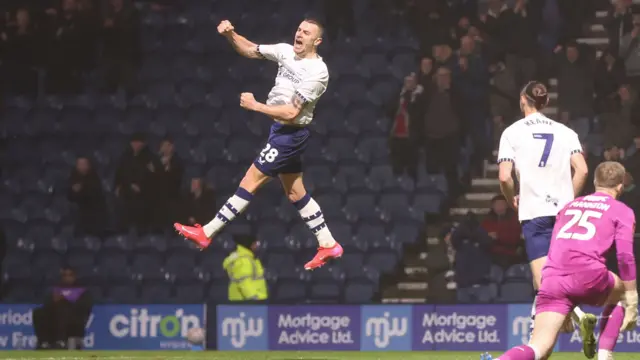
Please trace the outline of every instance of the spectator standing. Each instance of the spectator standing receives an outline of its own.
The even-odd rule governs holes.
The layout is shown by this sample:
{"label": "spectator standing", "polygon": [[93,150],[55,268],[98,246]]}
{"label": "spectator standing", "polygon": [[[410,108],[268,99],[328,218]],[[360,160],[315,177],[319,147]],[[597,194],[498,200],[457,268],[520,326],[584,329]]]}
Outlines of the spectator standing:
{"label": "spectator standing", "polygon": [[623,36],[632,31],[633,27],[632,11],[628,0],[614,0],[612,8],[609,12],[605,25],[608,35],[610,49],[614,54],[618,54],[620,44],[620,40]]}
{"label": "spectator standing", "polygon": [[455,74],[457,80],[453,80],[464,101],[463,118],[464,133],[469,135],[472,141],[471,169],[477,176],[482,172],[484,159],[488,157],[489,151],[488,120],[490,112],[489,107],[489,74],[487,64],[483,57],[475,48],[476,44],[473,38],[469,36],[463,36],[460,43],[458,70]]}
{"label": "spectator standing", "polygon": [[630,156],[625,159],[624,165],[627,170],[631,175],[633,179],[640,178],[640,133],[636,130],[633,140],[633,144],[635,148],[635,150]]}
{"label": "spectator standing", "polygon": [[202,178],[197,177],[192,179],[191,180],[189,193],[184,197],[183,206],[183,217],[188,224],[192,225],[205,223],[215,216],[217,210],[216,205],[216,199],[215,192],[211,189],[205,186]]}
{"label": "spectator standing", "polygon": [[492,240],[487,233],[481,226],[476,215],[470,212],[452,233],[451,240],[456,255],[454,268],[455,270],[456,282],[459,288],[464,288],[479,284],[485,283],[490,272],[491,260],[488,250]]}
{"label": "spectator standing", "polygon": [[637,102],[637,91],[627,86],[623,86],[618,89],[617,96],[613,99],[617,102],[613,104],[616,106],[607,112],[600,114],[599,119],[603,127],[604,142],[610,144],[614,144],[619,147],[626,148],[631,143],[633,134],[635,133],[635,128],[632,122],[632,118]]}
{"label": "spectator standing", "polygon": [[108,7],[103,23],[103,29],[104,47],[102,57],[104,62],[105,82],[105,91],[110,92],[115,92],[120,85],[130,93],[135,90],[135,73],[139,60],[139,43],[138,39],[139,23],[139,18],[137,10],[132,5],[125,5],[124,0],[109,0]]}
{"label": "spectator standing", "polygon": [[341,30],[345,36],[351,37],[355,36],[355,22],[353,8],[353,0],[327,0],[323,2],[324,6],[325,17],[327,33],[327,38],[332,42],[336,40]]}
{"label": "spectator standing", "polygon": [[617,57],[617,53],[610,49],[604,50],[602,56],[597,60],[594,79],[594,89],[596,94],[595,105],[595,110],[598,114],[606,112],[613,112],[617,111],[618,105],[618,90],[626,81],[626,76],[623,62]]}
{"label": "spectator standing", "polygon": [[633,176],[628,172],[626,172],[624,180],[624,191],[619,200],[628,206],[633,210],[636,215],[638,215],[640,210],[640,191],[636,187]]}
{"label": "spectator standing", "polygon": [[175,147],[173,141],[168,138],[162,141],[159,152],[160,166],[157,172],[157,183],[152,185],[156,188],[152,191],[157,192],[153,199],[156,203],[154,207],[155,217],[155,227],[160,228],[167,224],[170,224],[170,219],[175,218],[172,210],[178,206],[180,198],[180,189],[184,172],[184,166],[182,161],[175,153]]}
{"label": "spectator standing", "polygon": [[77,234],[82,235],[94,235],[98,236],[103,235],[105,228],[105,220],[107,215],[106,204],[100,178],[97,173],[93,168],[89,159],[82,157],[77,159],[75,168],[71,172],[69,180],[70,186],[68,192],[68,197],[71,202],[77,204],[77,212],[75,229]]}
{"label": "spectator standing", "polygon": [[640,12],[635,8],[632,17],[632,29],[620,39],[620,44],[619,55],[625,65],[626,73],[632,85],[637,91],[640,84]]}
{"label": "spectator standing", "polygon": [[123,153],[117,167],[115,177],[115,194],[120,200],[122,208],[120,222],[121,226],[128,229],[135,228],[139,231],[143,232],[147,231],[150,224],[151,207],[155,203],[153,198],[156,193],[153,189],[154,183],[157,179],[157,174],[161,167],[159,161],[149,149],[142,134],[134,134],[130,141],[130,145]]}
{"label": "spectator standing", "polygon": [[61,270],[61,281],[59,286],[53,288],[44,301],[43,305],[33,311],[33,321],[34,331],[38,340],[37,349],[81,349],[84,337],[86,324],[92,311],[93,302],[89,292],[83,287],[76,284],[76,276],[73,270],[66,268]]}
{"label": "spectator standing", "polygon": [[509,207],[505,198],[501,195],[497,195],[492,199],[490,213],[482,222],[481,226],[486,231],[493,241],[490,244],[490,250],[492,257],[494,263],[506,268],[514,264],[526,263],[526,259],[524,256],[524,244],[521,233],[521,226],[516,212]]}
{"label": "spectator standing", "polygon": [[499,61],[489,67],[490,74],[492,75],[492,81],[490,95],[490,110],[493,121],[492,150],[497,150],[501,134],[506,127],[512,120],[518,112],[518,101],[517,97],[513,95],[518,93],[514,76],[508,70],[503,62]]}
{"label": "spectator standing", "polygon": [[42,45],[31,18],[31,14],[27,8],[19,8],[15,14],[15,22],[9,23],[5,31],[0,32],[0,41],[5,52],[4,61],[5,85],[5,89],[12,93],[35,96],[37,92],[38,80],[37,72],[35,68],[38,64],[38,60],[39,55],[38,50]]}
{"label": "spectator standing", "polygon": [[558,107],[560,112],[567,112],[569,117],[570,126],[578,133],[580,139],[584,139],[589,131],[591,119],[593,115],[593,97],[594,87],[593,72],[591,67],[585,56],[581,56],[578,47],[577,43],[568,43],[565,48],[559,47],[556,50],[557,57],[556,60],[558,83]]}
{"label": "spectator standing", "polygon": [[47,82],[47,91],[54,93],[78,93],[81,89],[80,69],[83,56],[83,39],[86,30],[83,25],[78,16],[78,8],[76,0],[63,0],[62,5],[60,10],[54,9],[47,10],[49,24],[47,34],[49,38],[49,68]]}
{"label": "spectator standing", "polygon": [[400,93],[399,100],[394,106],[392,117],[390,135],[389,141],[390,155],[394,173],[398,175],[405,173],[417,180],[417,165],[419,149],[418,144],[418,139],[421,135],[420,120],[423,115],[424,108],[419,100],[424,91],[423,86],[418,84],[417,75],[413,73],[405,77],[403,87]]}
{"label": "spectator standing", "polygon": [[424,90],[431,87],[433,83],[434,61],[432,57],[428,56],[425,56],[420,59],[419,70],[417,75],[417,79],[419,86],[420,84]]}
{"label": "spectator standing", "polygon": [[424,143],[427,161],[426,168],[431,175],[443,171],[447,180],[450,200],[456,199],[460,191],[457,169],[460,151],[461,133],[461,115],[459,110],[465,106],[460,97],[452,87],[451,72],[447,67],[441,67],[436,70],[435,79],[435,84],[426,94],[426,107],[423,126],[424,136]]}
{"label": "spectator standing", "polygon": [[539,5],[540,1],[517,0],[513,9],[514,16],[514,20],[516,27],[512,33],[511,41],[506,58],[506,65],[515,75],[517,88],[520,88],[530,81],[534,80],[536,72],[536,60],[538,49],[538,27],[541,20],[541,13],[542,9]]}

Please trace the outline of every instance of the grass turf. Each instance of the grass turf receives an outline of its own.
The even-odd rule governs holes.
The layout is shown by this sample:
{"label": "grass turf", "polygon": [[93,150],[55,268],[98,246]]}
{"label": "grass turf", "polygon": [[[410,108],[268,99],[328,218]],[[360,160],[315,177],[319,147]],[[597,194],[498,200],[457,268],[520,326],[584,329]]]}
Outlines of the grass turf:
{"label": "grass turf", "polygon": [[[213,351],[193,352],[171,351],[86,351],[78,352],[56,351],[0,351],[0,359],[20,359],[24,360],[33,359],[69,360],[82,359],[102,359],[115,360],[124,359],[159,360],[163,359],[208,360],[341,360],[422,360],[426,359],[433,360],[479,360],[480,352],[342,352],[252,352],[221,352]],[[578,360],[587,359],[580,353],[555,353],[552,358],[564,360]],[[638,359],[638,354],[626,353],[615,353],[615,360],[625,360]],[[491,353],[494,357],[501,354]]]}

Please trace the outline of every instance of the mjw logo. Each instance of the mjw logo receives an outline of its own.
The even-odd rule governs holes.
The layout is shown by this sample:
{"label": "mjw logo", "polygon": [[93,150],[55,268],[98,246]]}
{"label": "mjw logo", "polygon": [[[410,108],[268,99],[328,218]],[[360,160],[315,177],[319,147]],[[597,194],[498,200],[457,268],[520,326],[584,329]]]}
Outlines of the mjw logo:
{"label": "mjw logo", "polygon": [[384,312],[383,317],[371,317],[366,321],[365,330],[366,336],[369,337],[373,336],[375,347],[382,349],[388,347],[392,338],[395,337],[400,337],[407,334],[408,326],[408,319],[405,317],[391,317],[389,312]]}
{"label": "mjw logo", "polygon": [[235,348],[238,349],[244,348],[247,342],[247,339],[252,337],[256,338],[262,336],[264,329],[263,318],[257,318],[247,317],[244,312],[240,312],[238,317],[226,317],[222,322],[221,328],[222,332],[222,336],[230,338],[231,345]]}
{"label": "mjw logo", "polygon": [[531,318],[523,316],[518,316],[513,318],[512,327],[512,334],[516,336],[521,336],[522,344],[527,344],[529,341],[530,330],[531,324]]}

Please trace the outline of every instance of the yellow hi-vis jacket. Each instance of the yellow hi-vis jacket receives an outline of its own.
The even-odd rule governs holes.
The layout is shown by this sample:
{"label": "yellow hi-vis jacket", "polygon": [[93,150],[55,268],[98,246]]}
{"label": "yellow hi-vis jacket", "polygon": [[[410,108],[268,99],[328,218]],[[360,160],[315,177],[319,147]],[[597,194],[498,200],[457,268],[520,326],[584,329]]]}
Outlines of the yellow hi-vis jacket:
{"label": "yellow hi-vis jacket", "polygon": [[264,270],[260,260],[255,257],[252,251],[242,246],[238,245],[236,251],[230,254],[223,262],[223,267],[227,272],[230,280],[228,294],[229,301],[238,301],[265,300],[268,298],[266,282],[264,278]]}

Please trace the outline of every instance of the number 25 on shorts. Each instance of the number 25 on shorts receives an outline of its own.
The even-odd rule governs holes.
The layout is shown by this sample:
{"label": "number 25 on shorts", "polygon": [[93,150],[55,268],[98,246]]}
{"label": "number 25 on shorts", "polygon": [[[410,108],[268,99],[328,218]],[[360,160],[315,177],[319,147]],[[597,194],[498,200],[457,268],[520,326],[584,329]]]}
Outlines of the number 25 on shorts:
{"label": "number 25 on shorts", "polygon": [[260,159],[269,163],[271,163],[275,160],[279,153],[277,149],[272,147],[271,144],[267,143],[266,145],[260,153]]}

